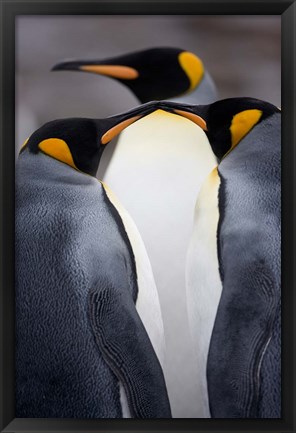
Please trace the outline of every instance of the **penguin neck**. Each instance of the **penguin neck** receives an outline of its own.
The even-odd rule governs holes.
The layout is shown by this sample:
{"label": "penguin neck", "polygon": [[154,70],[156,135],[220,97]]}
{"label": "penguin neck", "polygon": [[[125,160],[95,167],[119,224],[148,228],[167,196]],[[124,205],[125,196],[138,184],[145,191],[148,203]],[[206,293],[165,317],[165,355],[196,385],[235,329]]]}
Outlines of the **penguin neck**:
{"label": "penguin neck", "polygon": [[23,146],[20,153],[23,153],[26,149],[33,154],[42,153],[53,159],[65,164],[76,170],[92,176],[96,175],[103,151],[106,145],[100,145],[100,147],[92,146],[83,143],[67,143],[63,138],[55,138],[33,139]]}
{"label": "penguin neck", "polygon": [[202,79],[198,85],[190,92],[185,93],[179,96],[168,99],[171,101],[180,103],[197,104],[209,104],[217,100],[217,91],[214,82],[206,70]]}
{"label": "penguin neck", "polygon": [[245,137],[244,136],[241,140],[230,152],[224,155],[220,162],[219,167],[227,168],[228,167],[233,170],[234,167],[240,169],[244,167],[245,171],[252,164],[257,165],[268,160],[273,157],[273,155],[280,151],[281,139],[281,129],[280,125],[281,121],[281,113],[276,113],[257,124]]}
{"label": "penguin neck", "polygon": [[84,152],[73,152],[73,156],[69,149],[70,158],[65,158],[64,154],[60,157],[59,153],[55,154],[54,150],[47,152],[46,150],[41,152],[48,156],[54,160],[60,162],[74,170],[82,173],[86,175],[95,177],[99,167],[103,152],[105,148],[108,144],[101,146],[98,150],[82,153]]}
{"label": "penguin neck", "polygon": [[88,183],[95,177],[74,168],[69,165],[58,160],[42,152],[33,153],[26,149],[19,156],[17,163],[17,170],[27,174],[26,178],[30,179],[30,181],[36,180],[37,184],[40,180],[40,178],[46,178],[48,182],[58,183],[57,185],[61,182],[69,184]]}

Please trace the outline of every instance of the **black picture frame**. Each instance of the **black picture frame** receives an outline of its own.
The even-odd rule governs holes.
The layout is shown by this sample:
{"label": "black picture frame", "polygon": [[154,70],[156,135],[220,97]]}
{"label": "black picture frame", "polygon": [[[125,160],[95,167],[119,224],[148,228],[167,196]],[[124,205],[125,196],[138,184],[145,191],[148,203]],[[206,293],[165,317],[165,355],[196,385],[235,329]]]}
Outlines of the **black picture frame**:
{"label": "black picture frame", "polygon": [[[225,432],[275,432],[288,433],[295,431],[295,416],[292,411],[295,406],[295,375],[293,371],[295,356],[295,303],[294,288],[296,264],[294,254],[295,237],[294,226],[295,204],[295,179],[293,173],[295,162],[295,153],[293,148],[295,141],[295,103],[296,97],[295,76],[295,48],[296,8],[295,1],[276,0],[230,1],[217,0],[199,1],[131,1],[65,0],[39,1],[35,0],[29,1],[0,0],[1,12],[1,86],[2,94],[1,117],[1,172],[0,197],[1,203],[0,230],[0,276],[1,280],[0,321],[1,330],[0,385],[0,427],[2,433],[19,432],[107,432],[111,431],[164,432],[172,431]],[[283,321],[282,412],[282,419],[191,419],[135,420],[85,420],[63,419],[15,419],[14,408],[14,151],[14,132],[15,92],[14,81],[15,59],[15,17],[19,15],[70,15],[144,15],[148,14],[157,15],[281,15],[282,29],[282,111],[283,115],[282,132],[282,210],[282,266],[283,298],[282,317]]]}

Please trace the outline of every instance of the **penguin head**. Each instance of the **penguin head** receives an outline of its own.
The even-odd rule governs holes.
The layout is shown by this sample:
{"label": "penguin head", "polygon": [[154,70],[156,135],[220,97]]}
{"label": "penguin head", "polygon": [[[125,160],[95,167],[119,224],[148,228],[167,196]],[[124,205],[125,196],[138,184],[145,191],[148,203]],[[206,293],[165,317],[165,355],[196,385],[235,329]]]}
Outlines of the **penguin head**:
{"label": "penguin head", "polygon": [[153,100],[169,99],[193,90],[198,86],[204,75],[204,67],[202,61],[194,54],[188,51],[176,48],[166,47],[168,48],[155,48],[143,50],[112,58],[101,60],[64,61],[55,65],[51,70],[72,70],[89,72],[108,76],[118,80],[123,84],[129,87],[142,104],[143,103]]}
{"label": "penguin head", "polygon": [[198,124],[204,129],[214,153],[219,161],[223,158],[236,147],[243,138],[257,125],[275,113],[280,112],[280,109],[269,103],[261,100],[245,97],[239,98],[231,98],[218,101],[208,105],[196,105],[178,104],[167,102],[166,107],[167,109],[188,118]]}
{"label": "penguin head", "polygon": [[137,107],[125,113],[103,119],[73,118],[53,120],[47,123],[33,133],[26,141],[21,149],[20,153],[27,149],[32,153],[37,153],[40,151],[51,157],[64,163],[80,171],[90,175],[95,176],[98,168],[100,159],[106,145],[125,128],[142,117],[154,111],[157,107],[157,102],[151,102]]}

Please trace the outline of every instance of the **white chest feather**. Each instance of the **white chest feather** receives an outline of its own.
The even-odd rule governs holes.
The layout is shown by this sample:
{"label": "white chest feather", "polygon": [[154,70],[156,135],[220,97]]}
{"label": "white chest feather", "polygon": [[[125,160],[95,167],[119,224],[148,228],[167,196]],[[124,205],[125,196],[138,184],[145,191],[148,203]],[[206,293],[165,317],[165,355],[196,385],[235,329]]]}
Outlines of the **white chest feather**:
{"label": "white chest feather", "polygon": [[140,232],[149,255],[160,296],[164,293],[172,295],[175,285],[180,292],[185,285],[184,276],[185,256],[190,237],[192,217],[199,188],[206,176],[216,164],[215,160],[204,132],[190,121],[179,116],[158,110],[135,123],[126,129],[120,136],[115,152],[106,172],[104,180],[116,194],[135,222]]}
{"label": "white chest feather", "polygon": [[[197,195],[203,181],[217,163],[204,132],[192,122],[180,116],[158,110],[128,127],[120,136],[114,154],[105,174],[104,179],[116,194],[135,222],[138,228],[148,253],[160,299],[167,341],[166,350],[166,362],[164,370],[173,416],[184,416],[183,406],[190,407],[185,416],[195,417],[195,406],[193,402],[195,395],[191,385],[192,357],[192,350],[189,339],[185,283],[185,267],[187,250],[191,235],[192,221]],[[143,318],[147,313],[147,305],[144,297],[142,304],[139,298],[139,307],[143,306]]]}
{"label": "white chest feather", "polygon": [[199,404],[200,417],[209,417],[208,398],[206,376],[206,365],[209,345],[217,309],[221,294],[222,288],[219,271],[217,244],[217,228],[219,219],[218,200],[218,192],[220,184],[220,180],[216,168],[208,177],[202,187],[196,205],[193,233],[188,251],[186,269],[187,299],[189,322],[193,343],[200,399]]}
{"label": "white chest feather", "polygon": [[137,311],[145,327],[160,363],[163,363],[164,355],[164,331],[159,299],[149,259],[143,242],[136,226],[133,220],[111,190],[106,184],[103,184],[108,197],[119,213],[130,241],[134,253],[137,273],[138,291],[136,306]]}
{"label": "white chest feather", "polygon": [[[155,283],[149,259],[143,242],[136,226],[129,214],[121,204],[115,195],[107,185],[103,184],[104,188],[111,203],[115,206],[121,218],[130,241],[134,253],[137,273],[138,291],[138,295],[136,304],[136,308],[149,337],[161,365],[164,366],[165,343],[164,336],[164,330],[159,300],[158,294]],[[126,394],[122,385],[120,382],[120,397],[123,414],[123,418],[130,418],[130,412],[128,406]]]}

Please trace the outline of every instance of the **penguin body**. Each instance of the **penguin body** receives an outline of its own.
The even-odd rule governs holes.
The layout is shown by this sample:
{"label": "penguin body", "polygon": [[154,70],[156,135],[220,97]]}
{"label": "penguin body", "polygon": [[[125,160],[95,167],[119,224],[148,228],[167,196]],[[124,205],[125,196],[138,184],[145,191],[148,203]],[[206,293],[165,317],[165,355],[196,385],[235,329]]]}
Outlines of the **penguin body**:
{"label": "penguin body", "polygon": [[[135,221],[145,244],[151,263],[163,309],[164,323],[169,335],[179,335],[166,346],[167,352],[167,360],[164,372],[174,416],[182,416],[181,404],[176,388],[175,378],[177,373],[178,365],[183,364],[185,359],[192,359],[192,345],[189,341],[186,305],[180,302],[180,296],[185,296],[185,270],[187,250],[191,235],[194,209],[199,189],[207,175],[217,163],[204,132],[190,121],[175,114],[158,110],[146,116],[129,127],[120,135],[114,156],[107,169],[104,179],[120,199]],[[201,399],[191,413],[196,417],[205,417],[205,412],[202,408],[202,396],[196,383],[193,393],[196,399]],[[192,390],[186,385],[182,390],[183,399],[188,398]],[[197,373],[190,383],[197,381]],[[180,342],[180,334],[184,336]]]}
{"label": "penguin body", "polygon": [[197,386],[199,399],[196,404],[199,409],[199,417],[206,418],[210,417],[206,372],[208,351],[218,304],[221,295],[222,287],[219,271],[219,265],[217,251],[217,229],[219,218],[218,195],[220,182],[216,166],[207,177],[202,185],[198,195],[195,208],[192,232],[188,245],[188,249],[186,259],[186,293],[189,324],[192,338],[196,371]]}
{"label": "penguin body", "polygon": [[[206,140],[205,134],[188,121],[179,119],[176,115],[158,112],[147,116],[123,131],[119,137],[117,143],[113,142],[104,153],[98,174],[109,184],[136,222],[145,243],[152,266],[164,312],[164,321],[170,329],[169,334],[173,335],[172,329],[182,334],[182,342],[189,338],[187,312],[178,298],[180,292],[185,291],[185,273],[186,253],[191,234],[195,202],[201,183],[217,162]],[[165,47],[143,50],[104,60],[70,60],[57,64],[52,70],[79,71],[104,75],[115,79],[129,88],[136,98],[141,102],[164,99],[181,103],[201,104],[213,102],[217,97],[217,91],[213,81],[200,58],[193,53],[177,48]],[[181,351],[176,339],[168,345],[168,366],[164,371],[167,378],[168,388],[174,416],[183,416],[182,408],[185,400],[200,399],[195,408],[189,409],[186,416],[195,417],[208,416],[208,409],[204,409],[203,396],[197,383],[194,392],[190,388],[192,380],[184,377],[184,395],[180,402],[179,388],[175,386],[176,366],[192,359],[192,345],[183,346]],[[174,314],[169,313],[169,306],[174,304],[179,305]],[[186,376],[191,364],[182,373]],[[187,136],[187,128],[192,130]]]}
{"label": "penguin body", "polygon": [[[30,136],[17,161],[16,194],[16,412],[18,417],[115,418],[127,417],[146,418],[171,417],[165,382],[159,360],[163,347],[163,326],[157,293],[145,248],[134,224],[124,209],[116,210],[118,205],[108,188],[88,173],[94,170],[93,159],[99,161],[100,146],[97,142],[104,134],[92,120],[53,121]],[[147,315],[141,318],[146,301],[148,309],[153,309],[151,317]],[[80,155],[73,140],[83,137]],[[108,131],[120,123],[107,120]],[[81,172],[80,167],[92,166],[87,172]]]}
{"label": "penguin body", "polygon": [[214,417],[251,418],[281,418],[281,384],[280,307],[281,270],[280,266],[281,246],[280,230],[281,210],[280,187],[280,114],[276,113],[257,125],[219,165],[219,170],[221,181],[220,202],[221,216],[219,234],[221,276],[223,280],[223,291],[217,314],[210,347],[208,365],[208,382],[212,413]]}
{"label": "penguin body", "polygon": [[[157,286],[160,292],[168,290],[174,280],[178,277],[178,284],[185,284],[184,272],[186,249],[190,237],[192,217],[199,187],[210,170],[217,164],[204,133],[188,120],[174,114],[159,110],[146,116],[126,129],[124,139],[120,136],[115,156],[110,163],[106,172],[104,180],[112,189],[132,216],[140,231],[149,255],[156,280],[160,282]],[[173,261],[176,265],[168,272],[164,272]],[[199,168],[200,160],[204,162]],[[124,176],[128,169],[128,176]],[[172,279],[171,272],[175,275]]]}
{"label": "penguin body", "polygon": [[[208,177],[200,192],[196,205],[195,224],[187,259],[187,291],[189,316],[196,349],[202,366],[201,381],[208,390],[209,410],[213,418],[276,418],[281,416],[280,391],[281,350],[280,341],[280,243],[281,210],[280,189],[280,117],[280,110],[270,104],[251,98],[233,98],[205,106],[183,106],[167,103],[170,110],[201,116],[205,121],[205,130],[214,153],[220,162],[218,166]],[[206,369],[207,381],[204,374]]]}

